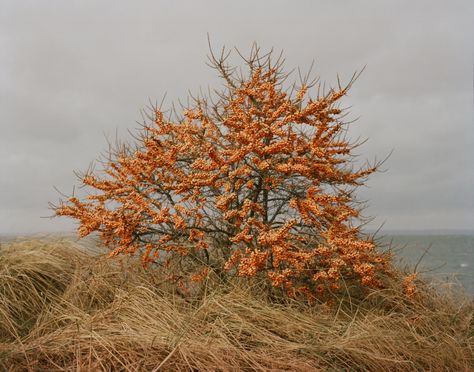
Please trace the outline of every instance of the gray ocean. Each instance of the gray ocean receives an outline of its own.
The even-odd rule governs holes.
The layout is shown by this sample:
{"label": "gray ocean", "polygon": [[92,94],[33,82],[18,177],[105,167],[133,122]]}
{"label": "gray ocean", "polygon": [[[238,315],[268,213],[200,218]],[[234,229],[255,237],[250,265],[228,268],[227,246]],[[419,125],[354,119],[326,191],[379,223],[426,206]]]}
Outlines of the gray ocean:
{"label": "gray ocean", "polygon": [[466,293],[474,296],[474,234],[400,234],[390,234],[380,235],[378,240],[386,249],[389,245],[394,253],[397,264],[404,266],[412,267],[418,263],[417,272],[427,278],[433,278],[445,282],[455,283],[463,287]]}

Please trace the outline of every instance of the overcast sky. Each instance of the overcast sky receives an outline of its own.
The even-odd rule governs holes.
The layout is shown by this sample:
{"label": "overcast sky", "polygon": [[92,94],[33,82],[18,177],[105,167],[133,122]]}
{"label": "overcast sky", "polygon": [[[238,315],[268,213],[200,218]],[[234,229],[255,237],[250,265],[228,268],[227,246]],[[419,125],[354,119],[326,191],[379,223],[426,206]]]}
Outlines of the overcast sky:
{"label": "overcast sky", "polygon": [[107,146],[107,137],[127,138],[127,131],[139,128],[135,121],[141,121],[140,111],[151,100],[159,100],[167,93],[166,107],[200,88],[219,85],[214,72],[205,65],[208,50],[206,33],[210,34],[214,47],[237,47],[246,53],[254,40],[264,49],[284,50],[287,70],[300,66],[305,71],[315,59],[314,71],[324,82],[335,83],[337,74],[346,79],[366,65],[365,70],[343,103],[351,108],[351,118],[361,117],[350,130],[349,136],[368,138],[368,142],[358,150],[363,159],[383,158],[393,149],[393,153],[384,166],[385,172],[374,175],[359,195],[370,204],[365,214],[375,216],[374,227],[385,222],[385,229],[474,229],[473,29],[474,19],[474,1],[464,1],[274,1],[170,1],[161,0],[145,1],[46,1],[0,0],[0,233],[61,231],[74,229],[75,223],[65,218],[48,219],[48,202],[57,202],[60,196],[53,186],[68,194],[77,183],[73,170],[84,170]]}

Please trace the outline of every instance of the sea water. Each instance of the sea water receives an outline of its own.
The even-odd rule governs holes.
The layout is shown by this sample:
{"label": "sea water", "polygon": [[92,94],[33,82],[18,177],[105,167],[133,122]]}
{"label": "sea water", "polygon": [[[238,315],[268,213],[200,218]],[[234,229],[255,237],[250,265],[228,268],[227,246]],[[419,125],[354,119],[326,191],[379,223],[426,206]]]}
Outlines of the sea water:
{"label": "sea water", "polygon": [[425,277],[432,278],[446,282],[456,283],[463,287],[467,293],[474,296],[474,234],[385,234],[379,236],[378,240],[380,245],[386,249],[390,247],[394,254],[395,260],[398,265],[406,267],[412,270],[417,264],[416,271]]}

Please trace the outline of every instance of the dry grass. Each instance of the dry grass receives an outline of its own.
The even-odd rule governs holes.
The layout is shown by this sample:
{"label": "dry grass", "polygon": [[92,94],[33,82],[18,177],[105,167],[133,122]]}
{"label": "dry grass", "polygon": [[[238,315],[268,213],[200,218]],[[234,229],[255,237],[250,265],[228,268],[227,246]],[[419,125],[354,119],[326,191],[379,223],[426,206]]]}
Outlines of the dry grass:
{"label": "dry grass", "polygon": [[70,240],[37,240],[11,242],[0,247],[0,368],[7,371],[38,370],[70,370],[83,371],[96,370],[249,371],[367,370],[378,371],[437,370],[461,371],[474,369],[474,344],[473,301],[454,291],[436,292],[421,282],[421,295],[411,300],[404,298],[399,280],[394,280],[391,288],[361,296],[354,293],[339,298],[332,309],[319,304],[311,307],[293,301],[274,298],[260,285],[237,280],[224,284],[211,276],[191,300],[185,300],[162,280],[159,274],[152,270],[145,271],[132,259],[109,259],[82,254]]}

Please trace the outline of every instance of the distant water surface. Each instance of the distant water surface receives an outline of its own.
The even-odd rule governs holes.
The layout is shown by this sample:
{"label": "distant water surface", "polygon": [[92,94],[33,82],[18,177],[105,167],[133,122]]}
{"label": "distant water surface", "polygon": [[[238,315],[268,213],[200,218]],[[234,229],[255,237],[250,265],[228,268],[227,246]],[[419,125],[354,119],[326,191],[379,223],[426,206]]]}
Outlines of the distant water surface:
{"label": "distant water surface", "polygon": [[379,238],[381,243],[384,245],[390,244],[394,252],[396,260],[401,265],[415,265],[421,259],[416,270],[426,276],[451,282],[455,282],[463,286],[467,293],[474,295],[474,234],[387,234]]}

